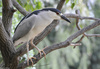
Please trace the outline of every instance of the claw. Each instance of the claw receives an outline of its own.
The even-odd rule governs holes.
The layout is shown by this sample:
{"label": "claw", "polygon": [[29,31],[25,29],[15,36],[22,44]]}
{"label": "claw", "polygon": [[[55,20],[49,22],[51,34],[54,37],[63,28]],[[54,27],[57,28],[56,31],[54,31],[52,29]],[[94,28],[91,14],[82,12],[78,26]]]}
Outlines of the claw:
{"label": "claw", "polygon": [[31,58],[28,58],[27,61],[27,65],[29,65],[29,59],[31,62],[33,67],[34,64],[32,60],[32,58],[35,59],[37,59],[35,57],[31,57]]}
{"label": "claw", "polygon": [[44,55],[45,60],[46,58],[46,53],[42,50],[46,49],[44,47],[41,51]]}

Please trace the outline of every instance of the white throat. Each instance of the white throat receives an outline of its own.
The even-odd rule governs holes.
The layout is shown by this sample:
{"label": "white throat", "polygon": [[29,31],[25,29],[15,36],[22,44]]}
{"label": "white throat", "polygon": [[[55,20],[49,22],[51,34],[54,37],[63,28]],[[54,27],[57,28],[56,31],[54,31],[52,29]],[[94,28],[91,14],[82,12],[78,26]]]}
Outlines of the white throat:
{"label": "white throat", "polygon": [[51,21],[55,19],[50,16],[50,12],[48,11],[43,11],[38,14],[42,19],[46,21],[47,19],[47,21]]}

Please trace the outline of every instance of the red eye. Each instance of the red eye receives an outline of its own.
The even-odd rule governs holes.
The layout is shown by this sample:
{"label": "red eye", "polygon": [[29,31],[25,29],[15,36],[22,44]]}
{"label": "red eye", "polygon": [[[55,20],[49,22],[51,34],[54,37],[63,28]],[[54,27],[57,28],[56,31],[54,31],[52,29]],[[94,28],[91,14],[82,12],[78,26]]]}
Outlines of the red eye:
{"label": "red eye", "polygon": [[56,12],[57,15],[60,15],[58,14],[60,13]]}

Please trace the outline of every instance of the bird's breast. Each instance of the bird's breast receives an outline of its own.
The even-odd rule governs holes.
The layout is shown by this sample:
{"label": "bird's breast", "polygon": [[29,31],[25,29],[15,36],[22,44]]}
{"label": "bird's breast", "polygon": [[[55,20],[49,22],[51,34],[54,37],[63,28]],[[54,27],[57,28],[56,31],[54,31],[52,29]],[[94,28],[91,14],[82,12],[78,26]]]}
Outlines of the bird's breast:
{"label": "bird's breast", "polygon": [[[42,32],[50,23],[46,23],[46,22],[42,24],[40,23],[41,24],[37,23],[32,30],[31,35],[34,35],[33,38]],[[52,21],[51,20],[51,22],[52,22]]]}
{"label": "bird's breast", "polygon": [[39,16],[36,18],[35,24],[34,22],[34,27],[30,30],[31,32],[30,31],[30,36],[33,36],[29,38],[33,38],[42,32],[53,20],[54,19],[49,19],[49,20]]}
{"label": "bird's breast", "polygon": [[40,26],[36,26],[33,28],[33,32],[38,35],[40,33],[48,26],[44,25],[46,26],[41,25]]}

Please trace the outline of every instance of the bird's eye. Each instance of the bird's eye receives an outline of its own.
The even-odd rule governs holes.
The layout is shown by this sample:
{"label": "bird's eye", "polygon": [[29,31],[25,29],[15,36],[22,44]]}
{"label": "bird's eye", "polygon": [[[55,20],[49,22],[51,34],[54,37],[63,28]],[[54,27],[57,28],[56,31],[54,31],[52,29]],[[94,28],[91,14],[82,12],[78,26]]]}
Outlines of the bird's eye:
{"label": "bird's eye", "polygon": [[58,14],[60,13],[56,12],[57,15],[60,15]]}

